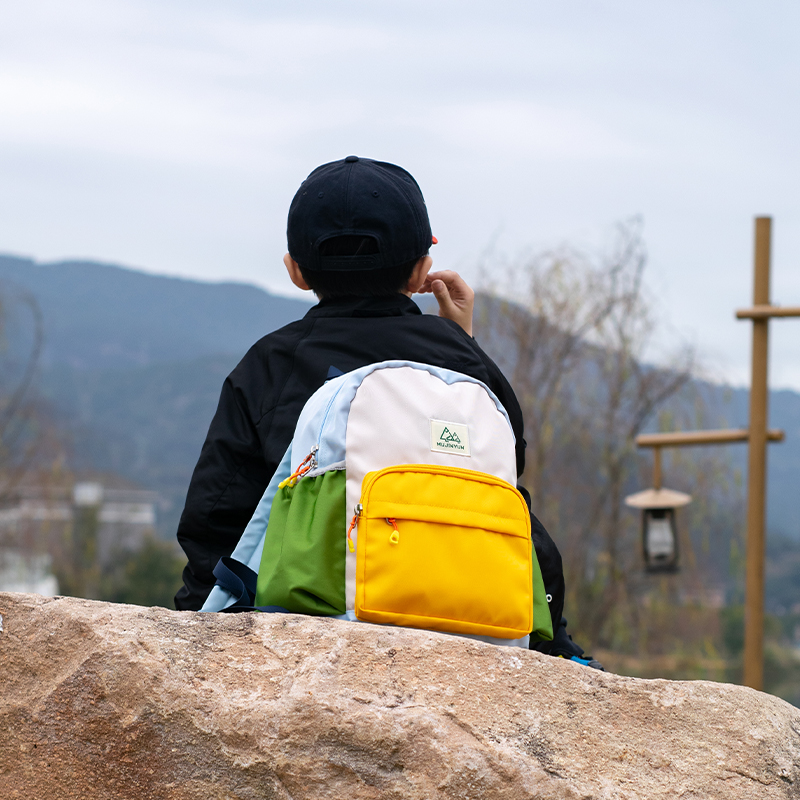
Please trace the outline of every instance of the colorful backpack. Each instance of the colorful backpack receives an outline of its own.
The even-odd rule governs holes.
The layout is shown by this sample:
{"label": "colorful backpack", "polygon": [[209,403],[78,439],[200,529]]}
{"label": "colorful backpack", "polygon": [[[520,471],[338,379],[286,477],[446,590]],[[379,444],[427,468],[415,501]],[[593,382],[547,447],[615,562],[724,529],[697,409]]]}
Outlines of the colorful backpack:
{"label": "colorful backpack", "polygon": [[218,580],[204,606],[203,611],[264,610],[328,616],[477,636],[506,644],[527,644],[529,633],[540,639],[552,639],[551,621],[541,574],[532,544],[529,509],[516,487],[515,439],[506,411],[486,384],[454,371],[406,361],[384,361],[331,379],[309,398],[300,415],[292,442],[231,557],[222,559],[213,572]]}

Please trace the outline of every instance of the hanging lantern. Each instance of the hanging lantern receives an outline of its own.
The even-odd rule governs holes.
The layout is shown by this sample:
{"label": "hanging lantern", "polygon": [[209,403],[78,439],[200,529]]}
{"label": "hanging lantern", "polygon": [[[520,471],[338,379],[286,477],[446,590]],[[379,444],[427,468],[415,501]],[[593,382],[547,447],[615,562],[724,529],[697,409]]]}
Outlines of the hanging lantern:
{"label": "hanging lantern", "polygon": [[645,490],[629,496],[624,500],[627,506],[642,509],[642,537],[645,568],[648,573],[677,572],[679,568],[678,557],[678,541],[675,517],[676,509],[691,502],[691,495],[667,489],[660,488]]}

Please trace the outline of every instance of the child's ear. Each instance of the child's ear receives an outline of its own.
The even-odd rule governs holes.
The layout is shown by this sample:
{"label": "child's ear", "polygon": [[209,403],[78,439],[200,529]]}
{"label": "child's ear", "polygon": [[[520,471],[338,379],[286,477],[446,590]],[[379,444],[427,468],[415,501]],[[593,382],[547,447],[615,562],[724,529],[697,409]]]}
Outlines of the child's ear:
{"label": "child's ear", "polygon": [[286,253],[283,260],[292,283],[299,288],[303,290],[310,291],[310,288],[304,279],[300,270],[299,264],[293,259],[289,253]]}
{"label": "child's ear", "polygon": [[419,291],[424,284],[433,262],[430,256],[426,255],[417,262],[407,283],[406,290],[409,294],[413,294]]}

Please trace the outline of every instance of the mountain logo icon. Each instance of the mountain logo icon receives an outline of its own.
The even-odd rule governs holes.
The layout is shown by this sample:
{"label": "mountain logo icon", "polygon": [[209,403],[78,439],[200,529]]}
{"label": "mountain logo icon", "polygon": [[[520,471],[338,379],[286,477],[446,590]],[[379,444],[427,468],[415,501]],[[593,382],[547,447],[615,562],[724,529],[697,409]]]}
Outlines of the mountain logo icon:
{"label": "mountain logo icon", "polygon": [[430,448],[432,452],[436,452],[468,457],[470,456],[469,431],[468,425],[456,422],[430,419]]}
{"label": "mountain logo icon", "polygon": [[455,432],[451,432],[448,427],[444,427],[444,428],[439,438],[440,441],[446,442],[450,442],[460,444],[461,440]]}

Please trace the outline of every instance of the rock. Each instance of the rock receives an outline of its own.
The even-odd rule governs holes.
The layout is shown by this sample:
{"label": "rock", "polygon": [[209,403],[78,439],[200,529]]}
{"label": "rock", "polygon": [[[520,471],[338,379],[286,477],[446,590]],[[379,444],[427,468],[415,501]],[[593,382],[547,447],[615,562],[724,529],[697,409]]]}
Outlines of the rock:
{"label": "rock", "polygon": [[534,653],[425,632],[291,615],[214,615],[19,594],[0,594],[0,798],[76,798],[298,800],[307,798],[546,798],[554,800],[601,798],[800,798],[800,711],[775,697],[732,685],[623,678]]}

